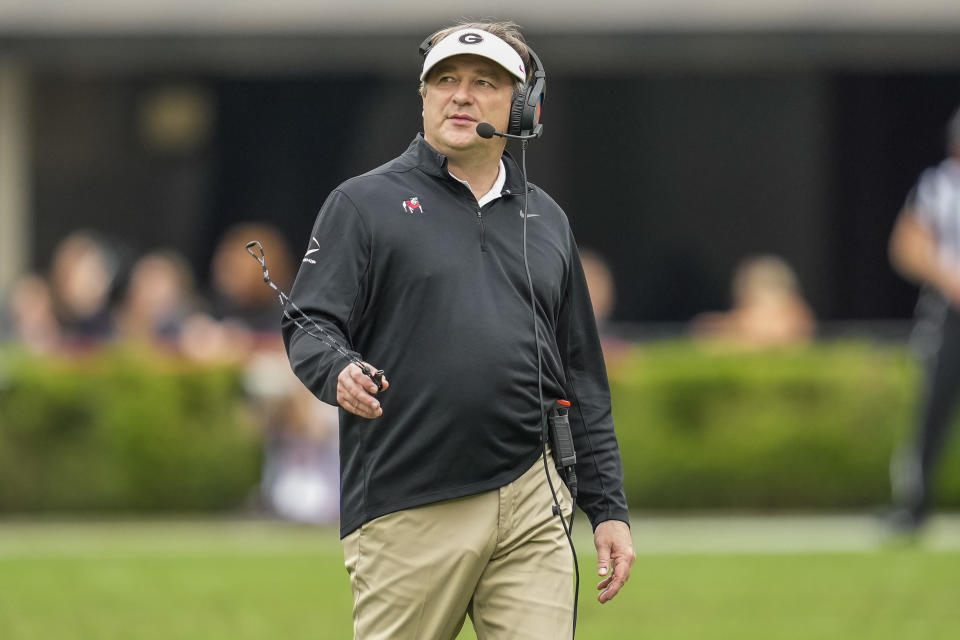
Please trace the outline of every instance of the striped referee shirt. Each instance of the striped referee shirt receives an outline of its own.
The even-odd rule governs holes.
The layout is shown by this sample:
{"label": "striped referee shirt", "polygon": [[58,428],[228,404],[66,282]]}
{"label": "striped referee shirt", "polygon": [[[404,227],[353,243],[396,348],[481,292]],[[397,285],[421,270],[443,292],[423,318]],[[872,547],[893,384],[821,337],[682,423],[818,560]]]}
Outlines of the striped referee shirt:
{"label": "striped referee shirt", "polygon": [[944,266],[960,273],[960,161],[953,158],[947,158],[938,165],[924,171],[907,200],[907,207],[913,210],[921,223],[931,234],[937,245],[941,262]]}
{"label": "striped referee shirt", "polygon": [[[924,171],[908,196],[906,204],[907,210],[912,212],[931,235],[936,244],[941,264],[946,268],[960,273],[960,161],[949,156],[939,164]],[[936,357],[942,342],[942,332],[951,307],[940,291],[929,285],[924,285],[921,290],[915,313],[917,321],[911,339],[912,346],[921,357]]]}

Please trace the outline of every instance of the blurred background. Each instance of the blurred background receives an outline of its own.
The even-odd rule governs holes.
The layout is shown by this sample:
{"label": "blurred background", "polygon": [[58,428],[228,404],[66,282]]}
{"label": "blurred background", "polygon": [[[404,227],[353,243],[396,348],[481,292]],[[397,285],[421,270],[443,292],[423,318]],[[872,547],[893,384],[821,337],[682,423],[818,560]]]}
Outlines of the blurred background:
{"label": "blurred background", "polygon": [[[943,125],[960,100],[960,7],[946,1],[891,2],[600,2],[590,3],[484,3],[484,13],[515,18],[545,62],[550,85],[544,113],[546,136],[530,148],[530,173],[570,214],[579,242],[607,256],[619,291],[612,319],[618,323],[684,322],[700,311],[725,306],[732,272],[743,255],[778,253],[793,266],[815,312],[824,322],[899,320],[909,316],[915,295],[887,266],[884,246],[894,218],[919,170],[943,157]],[[206,279],[216,241],[231,224],[270,220],[298,253],[324,196],[340,181],[382,163],[402,150],[420,126],[416,92],[417,43],[452,17],[477,14],[469,3],[450,3],[440,12],[429,2],[206,2],[37,2],[0,3],[3,205],[0,283],[7,287],[18,272],[48,266],[55,244],[71,230],[88,227],[118,237],[136,251],[173,246],[186,257],[195,276]]]}
{"label": "blurred background", "polygon": [[[48,554],[67,538],[155,554],[156,528],[75,529],[90,518],[242,518],[245,525],[178,525],[172,540],[216,556],[228,530],[238,555],[258,555],[268,534],[318,563],[310,544],[287,530],[249,530],[251,516],[325,525],[337,520],[337,412],[314,400],[290,374],[277,333],[280,308],[242,244],[261,239],[276,283],[289,287],[321,202],[337,184],[399,155],[420,128],[417,46],[426,35],[460,17],[514,19],[547,68],[544,137],[528,148],[529,175],[565,208],[581,247],[604,339],[631,507],[643,514],[634,529],[640,553],[871,551],[884,547],[871,516],[889,504],[889,462],[916,422],[920,369],[908,347],[917,289],[892,271],[886,254],[891,228],[920,172],[944,159],[947,120],[960,104],[960,2],[708,0],[486,3],[295,0],[0,1],[0,505],[0,562],[18,580],[42,571],[11,559]],[[885,596],[915,603],[920,613],[879,619],[866,635],[833,608],[823,614],[820,637],[952,637],[960,622],[952,608],[960,583],[938,571],[959,564],[960,524],[948,511],[960,507],[960,447],[954,437],[937,475],[936,504],[943,515],[926,541],[936,559],[882,557],[878,569],[850,569],[874,585],[891,561],[900,571]],[[647,618],[646,632],[662,637],[796,637],[782,623],[792,615],[767,602],[769,627],[724,618],[720,635],[696,628],[670,636],[688,617]],[[0,633],[6,637],[69,637],[70,625],[47,627],[30,617],[4,623],[4,610],[41,600],[0,599]],[[189,617],[175,637],[271,637],[257,628]],[[663,600],[709,602],[712,616],[723,607],[709,595],[670,590],[677,567],[653,565]],[[343,596],[330,614],[349,623],[348,587],[334,550],[332,591]],[[121,623],[87,620],[94,637],[125,637]],[[817,574],[790,582],[810,588],[799,597],[816,597]],[[37,527],[36,516],[57,518],[61,530]],[[694,566],[684,585],[711,584]],[[729,516],[777,514],[780,524]],[[884,602],[866,586],[863,602]],[[921,589],[932,579],[940,600]]]}

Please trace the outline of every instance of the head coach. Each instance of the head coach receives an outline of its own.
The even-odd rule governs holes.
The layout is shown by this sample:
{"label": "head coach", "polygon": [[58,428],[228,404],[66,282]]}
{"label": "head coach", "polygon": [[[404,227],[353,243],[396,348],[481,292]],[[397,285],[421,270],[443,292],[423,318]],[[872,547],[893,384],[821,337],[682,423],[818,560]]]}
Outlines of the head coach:
{"label": "head coach", "polygon": [[573,510],[571,495],[554,464],[545,464],[544,423],[557,416],[558,402],[570,405],[567,419],[576,455],[577,504],[591,520],[598,556],[600,602],[611,600],[627,580],[634,558],[605,368],[583,271],[566,215],[545,192],[528,182],[497,132],[536,133],[545,74],[514,23],[459,23],[424,40],[421,79],[423,130],[399,157],[334,189],[319,212],[291,297],[301,309],[353,353],[386,371],[382,393],[363,371],[286,319],[282,328],[291,366],[302,381],[323,401],[340,406],[341,537],[354,597],[353,620],[356,639],[455,638],[469,613],[479,639],[570,637],[574,604],[572,563],[563,521]]}

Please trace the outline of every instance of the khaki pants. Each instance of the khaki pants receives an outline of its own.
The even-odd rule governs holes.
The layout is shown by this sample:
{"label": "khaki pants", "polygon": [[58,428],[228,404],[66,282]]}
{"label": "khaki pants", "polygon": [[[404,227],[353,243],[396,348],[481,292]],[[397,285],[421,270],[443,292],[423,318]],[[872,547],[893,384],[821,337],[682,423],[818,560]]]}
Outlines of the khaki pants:
{"label": "khaki pants", "polygon": [[[345,561],[353,592],[354,637],[358,640],[443,640],[456,638],[469,612],[479,640],[522,639],[560,640],[572,636],[573,570],[571,553],[558,517],[552,514],[553,501],[546,482],[542,458],[516,481],[491,492],[392,513],[367,523],[343,539]],[[550,460],[548,466],[565,517],[570,517],[571,498]]]}

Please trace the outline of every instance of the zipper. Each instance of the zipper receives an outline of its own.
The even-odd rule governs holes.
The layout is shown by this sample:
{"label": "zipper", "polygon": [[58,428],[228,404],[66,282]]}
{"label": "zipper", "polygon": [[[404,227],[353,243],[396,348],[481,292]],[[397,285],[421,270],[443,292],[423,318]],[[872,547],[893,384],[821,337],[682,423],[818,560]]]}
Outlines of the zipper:
{"label": "zipper", "polygon": [[482,213],[481,209],[477,207],[476,211],[480,234],[480,244],[481,252],[485,252],[485,238],[483,222]]}
{"label": "zipper", "polygon": [[481,208],[477,204],[476,200],[467,186],[457,181],[457,185],[453,189],[461,194],[467,194],[466,203],[470,208],[476,212],[477,221],[479,230],[481,252],[486,252],[484,227]]}

